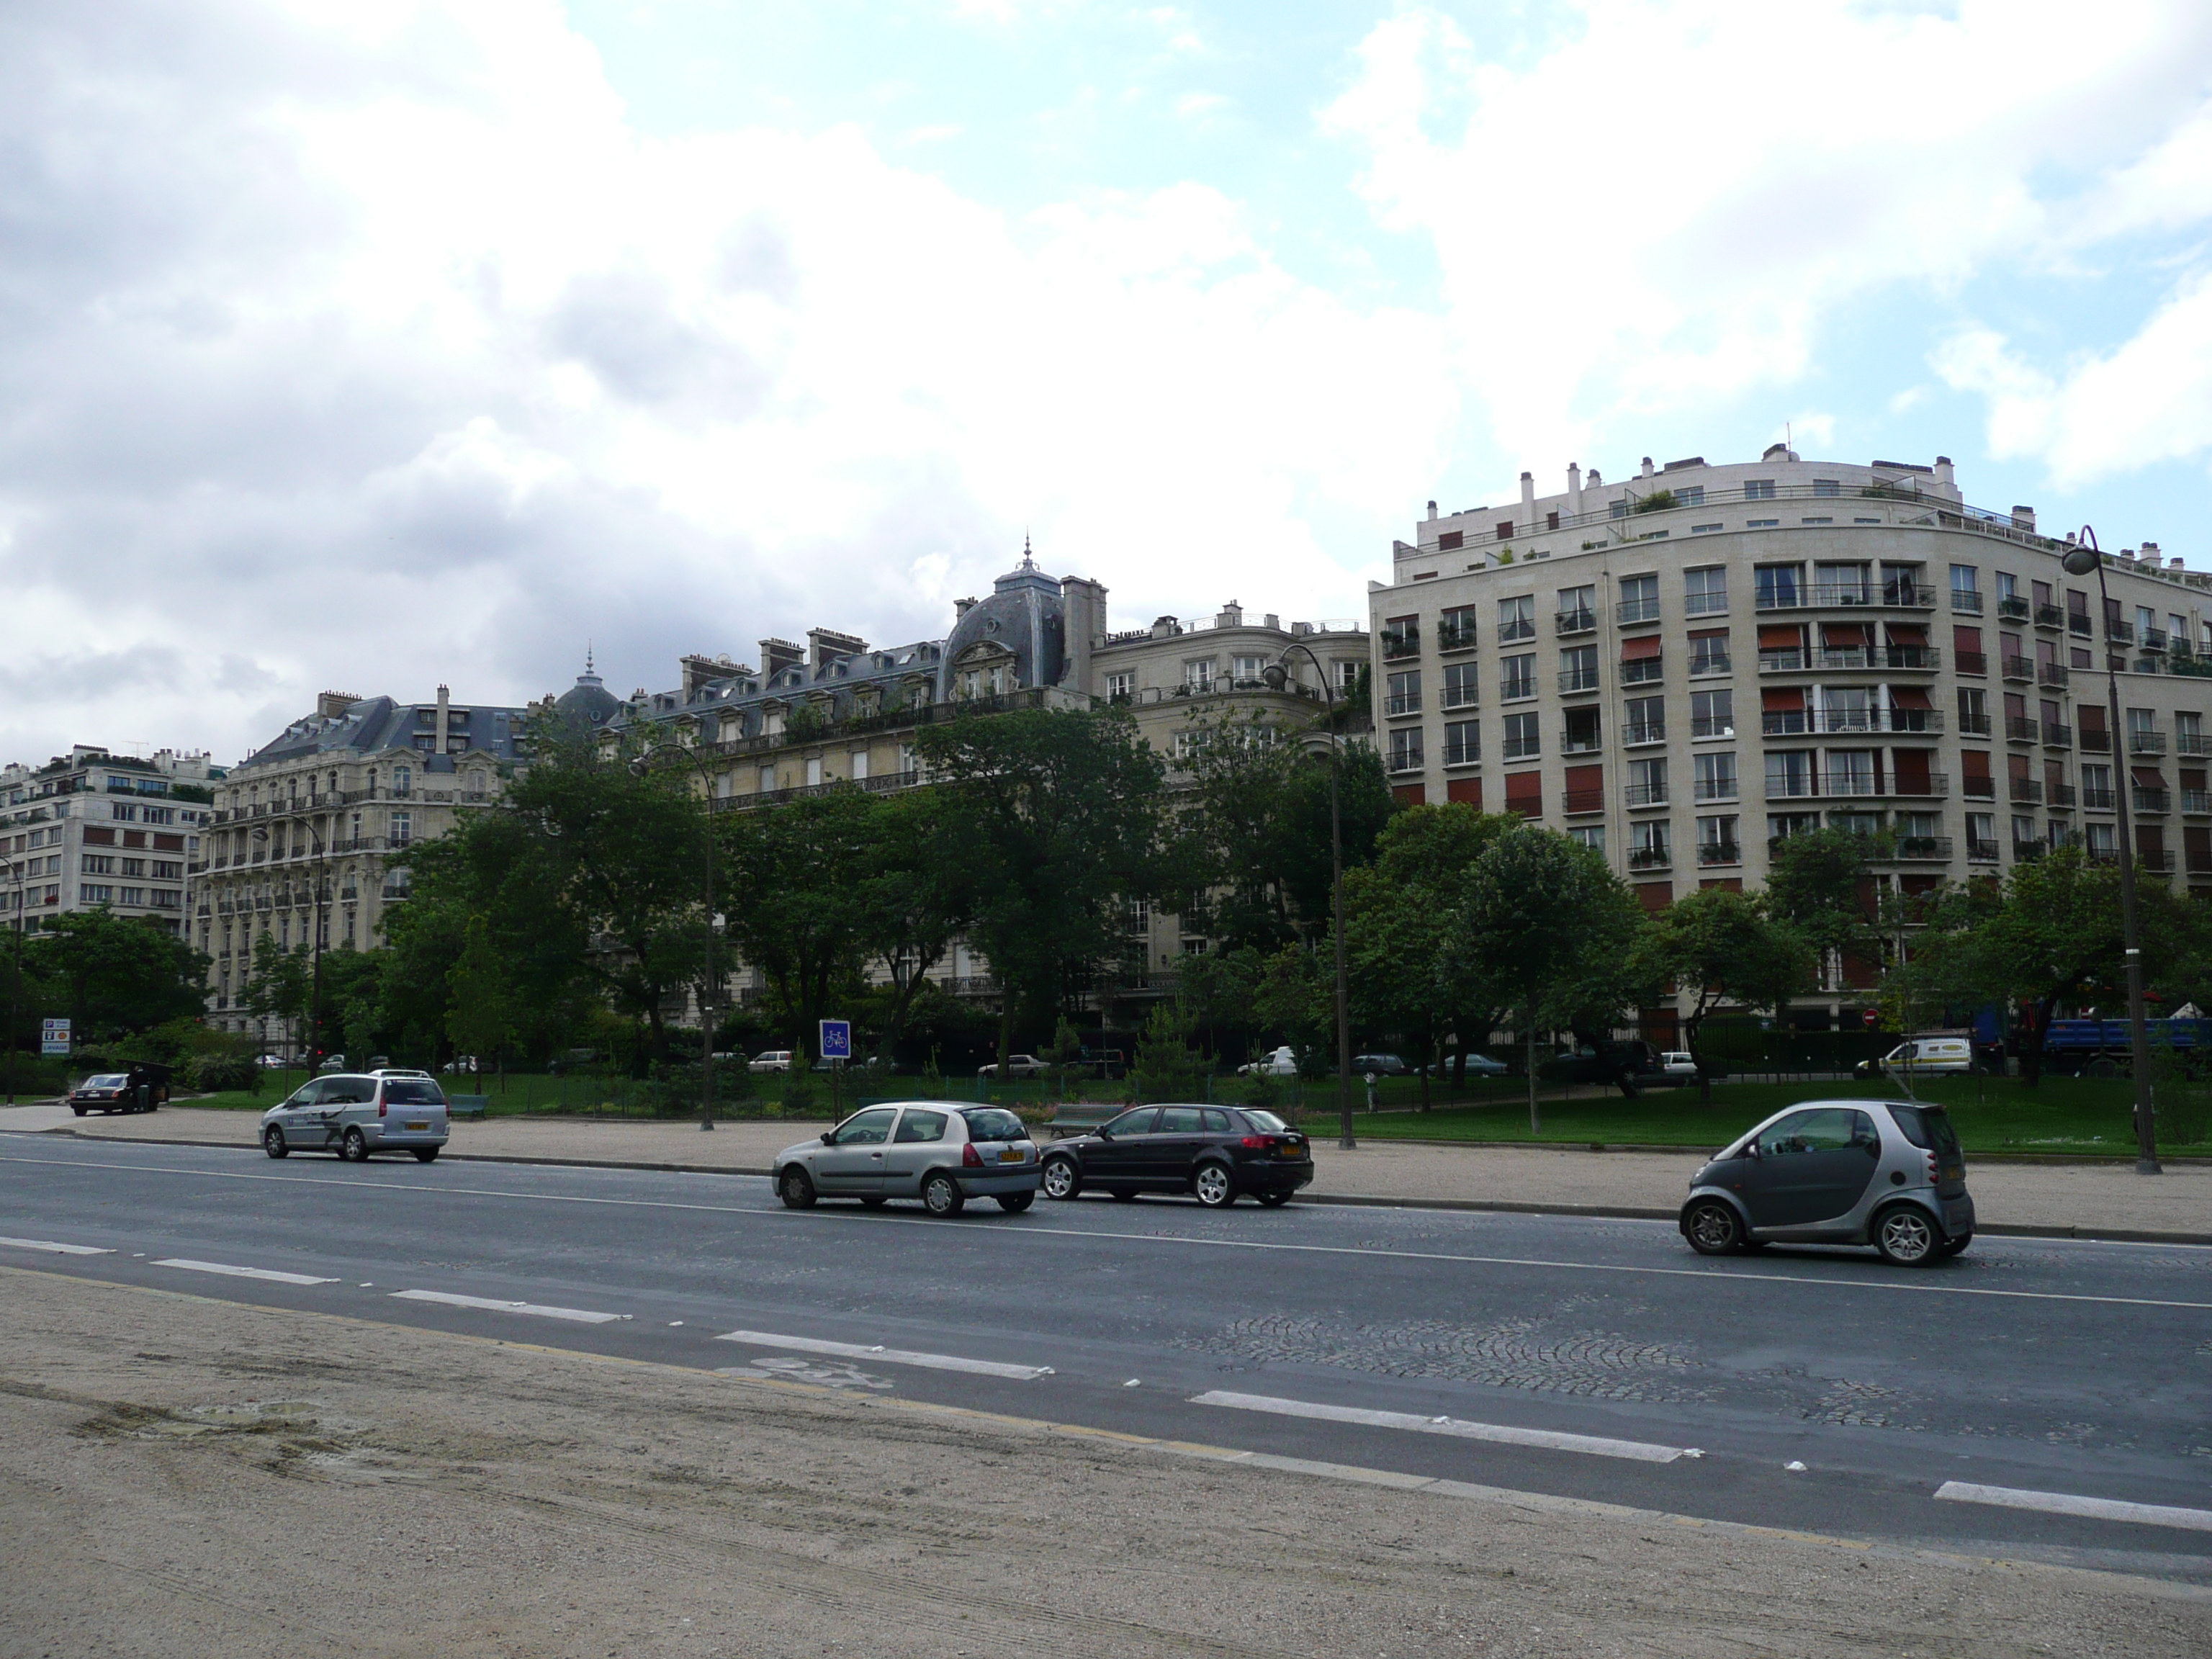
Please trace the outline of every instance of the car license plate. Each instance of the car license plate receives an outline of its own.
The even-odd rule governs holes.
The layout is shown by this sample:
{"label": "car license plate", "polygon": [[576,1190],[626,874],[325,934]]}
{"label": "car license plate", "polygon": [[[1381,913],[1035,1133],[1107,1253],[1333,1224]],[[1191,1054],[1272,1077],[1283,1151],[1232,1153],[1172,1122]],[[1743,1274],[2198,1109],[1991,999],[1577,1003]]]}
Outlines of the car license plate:
{"label": "car license plate", "polygon": [[1018,1164],[1024,1161],[1024,1155],[1019,1149],[1009,1147],[1002,1149],[999,1156],[1000,1163],[1010,1163]]}
{"label": "car license plate", "polygon": [[426,1132],[429,1127],[428,1121],[406,1121],[404,1126],[405,1130],[412,1132]]}

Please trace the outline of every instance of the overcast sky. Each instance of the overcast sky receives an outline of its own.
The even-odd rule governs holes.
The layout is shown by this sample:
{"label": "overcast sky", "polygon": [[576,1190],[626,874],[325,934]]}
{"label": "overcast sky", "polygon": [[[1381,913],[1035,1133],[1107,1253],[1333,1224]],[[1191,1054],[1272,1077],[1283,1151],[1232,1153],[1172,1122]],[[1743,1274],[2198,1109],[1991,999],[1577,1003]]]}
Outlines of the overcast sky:
{"label": "overcast sky", "polygon": [[1618,477],[1645,456],[1747,459],[1790,426],[1808,457],[1957,460],[1967,499],[2212,564],[2212,8],[2202,1],[1607,0],[1420,5],[1339,0],[1137,5],[1069,0],[11,0],[0,9],[0,545],[8,600],[0,757],[40,761],[74,743],[207,748],[232,763],[331,690],[513,702],[569,684],[589,640],[614,690],[673,684],[676,657],[829,625],[887,642],[933,636],[1032,538],[1045,568],[1105,580],[1117,626],[1241,602],[1292,617],[1353,617],[1428,497],[1455,508],[1509,497],[1522,467],[1556,490],[1570,459]]}

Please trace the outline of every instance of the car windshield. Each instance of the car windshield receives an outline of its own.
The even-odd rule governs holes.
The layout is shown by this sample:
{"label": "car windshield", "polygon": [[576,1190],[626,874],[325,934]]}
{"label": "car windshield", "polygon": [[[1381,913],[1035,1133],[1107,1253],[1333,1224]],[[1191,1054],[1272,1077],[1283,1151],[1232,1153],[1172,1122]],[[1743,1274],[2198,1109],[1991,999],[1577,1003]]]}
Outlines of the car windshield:
{"label": "car windshield", "polygon": [[1012,1112],[1000,1109],[980,1109],[962,1113],[968,1124],[969,1140],[981,1142],[1019,1140],[1026,1137],[1027,1130],[1021,1119]]}
{"label": "car windshield", "polygon": [[1889,1111],[1909,1141],[1923,1150],[1933,1150],[1948,1158],[1959,1156],[1960,1144],[1946,1111],[1937,1108],[1893,1103],[1889,1106]]}
{"label": "car windshield", "polygon": [[1250,1108],[1242,1108],[1241,1115],[1259,1133],[1280,1133],[1287,1131],[1289,1127],[1284,1120],[1271,1112]]}
{"label": "car windshield", "polygon": [[388,1079],[384,1081],[384,1099],[389,1104],[409,1105],[445,1104],[445,1098],[438,1085],[429,1079]]}
{"label": "car windshield", "polygon": [[124,1074],[101,1074],[88,1078],[82,1086],[89,1089],[113,1089],[125,1086],[129,1079]]}

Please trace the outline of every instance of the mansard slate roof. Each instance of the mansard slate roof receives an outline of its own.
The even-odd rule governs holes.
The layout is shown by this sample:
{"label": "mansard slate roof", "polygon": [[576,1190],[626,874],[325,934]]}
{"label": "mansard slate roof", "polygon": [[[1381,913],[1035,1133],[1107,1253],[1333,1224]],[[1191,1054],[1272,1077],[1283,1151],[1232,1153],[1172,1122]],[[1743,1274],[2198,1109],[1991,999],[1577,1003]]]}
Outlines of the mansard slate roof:
{"label": "mansard slate roof", "polygon": [[[978,646],[1000,647],[1013,658],[1011,689],[1061,684],[1068,668],[1060,584],[1025,556],[1021,567],[997,579],[992,596],[968,607],[948,637],[780,665],[770,674],[747,669],[700,684],[688,700],[681,690],[639,695],[619,705],[618,726],[664,724],[678,718],[712,714],[725,722],[725,739],[762,735],[767,711],[821,708],[832,720],[849,717],[860,694],[873,692],[878,711],[887,713],[950,700],[958,659]],[[726,729],[732,717],[742,724],[742,733]],[[572,690],[555,705],[558,710],[577,694]]]}
{"label": "mansard slate roof", "polygon": [[[243,764],[256,766],[339,752],[369,757],[389,751],[411,754],[427,772],[452,771],[454,757],[423,753],[414,747],[416,736],[434,731],[436,704],[402,704],[379,696],[354,702],[336,715],[307,715],[295,721],[274,740],[250,755]],[[465,721],[449,723],[449,737],[465,737],[470,749],[507,762],[516,759],[526,711],[514,708],[452,704],[448,716],[465,716]]]}

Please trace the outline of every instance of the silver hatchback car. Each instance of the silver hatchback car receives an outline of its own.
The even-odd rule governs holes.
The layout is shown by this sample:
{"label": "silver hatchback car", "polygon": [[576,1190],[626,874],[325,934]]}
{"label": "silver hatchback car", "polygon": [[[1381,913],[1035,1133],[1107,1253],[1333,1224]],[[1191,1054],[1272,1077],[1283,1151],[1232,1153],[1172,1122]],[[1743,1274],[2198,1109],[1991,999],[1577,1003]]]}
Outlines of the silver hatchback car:
{"label": "silver hatchback car", "polygon": [[434,1159],[449,1138],[448,1104],[438,1083],[426,1076],[338,1074],[314,1079],[262,1115],[261,1143],[270,1158],[283,1158],[293,1151],[331,1152],[345,1161],[363,1162],[375,1151],[407,1151],[425,1164]]}
{"label": "silver hatchback car", "polygon": [[1036,1145],[1018,1115],[1002,1108],[916,1101],[866,1107],[812,1140],[787,1148],[774,1159],[775,1177],[782,1203],[794,1209],[811,1206],[818,1197],[851,1197],[873,1207],[895,1198],[918,1198],[933,1216],[956,1216],[969,1198],[992,1197],[1010,1213],[1030,1209],[1040,1185],[1042,1169]]}
{"label": "silver hatchback car", "polygon": [[1694,1175],[1678,1224],[1693,1250],[1716,1255],[1776,1242],[1869,1245],[1896,1265],[1923,1265],[1958,1254],[1972,1242],[1975,1207],[1966,1189],[1963,1152],[1944,1108],[1923,1103],[1828,1100],[1802,1103],[1777,1114],[1725,1149]]}

